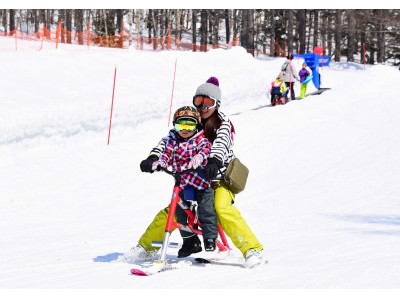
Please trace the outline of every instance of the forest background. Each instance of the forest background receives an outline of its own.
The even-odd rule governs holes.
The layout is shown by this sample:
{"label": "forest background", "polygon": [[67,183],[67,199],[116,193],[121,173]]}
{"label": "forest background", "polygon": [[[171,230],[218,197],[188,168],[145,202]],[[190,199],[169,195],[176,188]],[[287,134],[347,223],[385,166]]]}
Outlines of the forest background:
{"label": "forest background", "polygon": [[141,9],[0,9],[0,35],[14,35],[21,38],[52,39],[62,43],[91,44],[107,47],[128,47],[134,44],[138,49],[207,51],[212,48],[228,48],[239,44],[254,56],[263,55],[277,57],[283,57],[290,53],[309,53],[316,49],[336,62],[345,56],[348,62],[357,62],[370,64],[381,63],[396,65],[400,64],[400,9],[274,9],[196,9],[155,8]]}

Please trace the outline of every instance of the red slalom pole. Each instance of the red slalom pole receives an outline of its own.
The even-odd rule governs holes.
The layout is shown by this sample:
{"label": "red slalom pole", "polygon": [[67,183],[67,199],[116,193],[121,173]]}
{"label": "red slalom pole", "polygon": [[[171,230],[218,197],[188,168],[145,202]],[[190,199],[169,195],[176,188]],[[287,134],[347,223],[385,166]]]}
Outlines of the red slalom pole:
{"label": "red slalom pole", "polygon": [[169,127],[171,114],[172,104],[174,89],[175,78],[176,72],[177,59],[176,58],[175,65],[174,73],[173,82],[172,92],[171,96],[170,107],[169,117],[167,126]]}
{"label": "red slalom pole", "polygon": [[107,143],[109,146],[110,139],[110,135],[112,119],[113,105],[114,101],[114,97],[115,85],[116,79],[117,65],[115,65],[114,80],[113,86],[112,99],[111,109],[110,116],[109,130],[108,137],[108,143]]}

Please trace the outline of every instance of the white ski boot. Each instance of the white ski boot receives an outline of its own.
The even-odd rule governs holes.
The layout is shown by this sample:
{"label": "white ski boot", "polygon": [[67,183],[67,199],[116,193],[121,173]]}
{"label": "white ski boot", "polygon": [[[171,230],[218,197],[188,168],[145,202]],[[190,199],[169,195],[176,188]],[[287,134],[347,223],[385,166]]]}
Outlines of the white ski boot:
{"label": "white ski boot", "polygon": [[265,262],[262,251],[258,250],[250,250],[246,253],[245,262],[245,267],[249,269],[264,264]]}
{"label": "white ski boot", "polygon": [[138,245],[132,248],[126,253],[123,253],[125,254],[119,256],[117,260],[121,262],[124,262],[132,264],[145,261],[152,260],[157,252],[158,251],[149,251],[145,250],[142,246],[138,244]]}

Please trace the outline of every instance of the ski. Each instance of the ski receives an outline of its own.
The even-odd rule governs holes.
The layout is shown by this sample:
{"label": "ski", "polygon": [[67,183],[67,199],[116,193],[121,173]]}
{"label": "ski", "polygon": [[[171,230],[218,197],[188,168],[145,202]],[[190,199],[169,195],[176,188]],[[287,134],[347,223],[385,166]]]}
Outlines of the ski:
{"label": "ski", "polygon": [[132,275],[141,276],[149,276],[157,274],[162,272],[167,271],[185,268],[192,266],[192,262],[187,260],[183,260],[176,263],[167,263],[164,261],[155,261],[152,266],[146,267],[133,268],[129,271]]}
{"label": "ski", "polygon": [[[199,257],[195,258],[195,262],[202,264],[220,265],[223,266],[235,266],[237,267],[246,268],[244,259],[237,259],[239,258],[234,259],[230,259],[210,258],[208,259],[204,258]],[[265,260],[260,264],[254,265],[254,266],[250,268],[254,268],[269,263],[267,262],[269,261]]]}

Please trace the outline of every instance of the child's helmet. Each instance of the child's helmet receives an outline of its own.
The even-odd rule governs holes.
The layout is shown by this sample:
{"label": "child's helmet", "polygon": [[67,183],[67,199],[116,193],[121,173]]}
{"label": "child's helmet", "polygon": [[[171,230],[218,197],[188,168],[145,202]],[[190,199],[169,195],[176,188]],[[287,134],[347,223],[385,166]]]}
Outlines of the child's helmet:
{"label": "child's helmet", "polygon": [[199,113],[197,109],[191,106],[184,106],[180,108],[174,113],[173,122],[174,125],[178,120],[189,120],[193,121],[197,124],[200,124],[201,120],[200,114]]}

